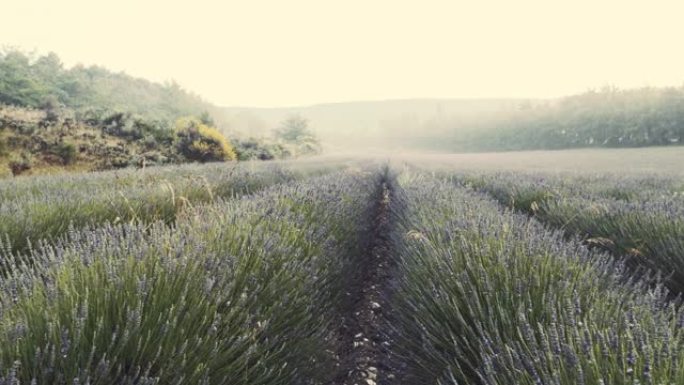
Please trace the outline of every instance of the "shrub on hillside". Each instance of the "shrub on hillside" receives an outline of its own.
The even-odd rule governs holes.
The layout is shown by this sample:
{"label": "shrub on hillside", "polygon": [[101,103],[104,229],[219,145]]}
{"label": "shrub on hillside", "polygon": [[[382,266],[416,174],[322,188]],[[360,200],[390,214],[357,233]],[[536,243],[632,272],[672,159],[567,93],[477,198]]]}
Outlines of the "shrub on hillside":
{"label": "shrub on hillside", "polygon": [[99,126],[107,115],[106,116],[107,112],[103,109],[99,108],[89,108],[78,111],[76,111],[75,116],[76,120],[84,123],[91,126]]}
{"label": "shrub on hillside", "polygon": [[12,157],[8,164],[13,176],[17,176],[31,169],[33,165],[33,160],[31,154],[25,152],[20,155]]}
{"label": "shrub on hillside", "polygon": [[278,129],[274,132],[276,139],[282,141],[285,146],[289,147],[289,152],[292,152],[296,156],[314,155],[321,152],[321,147],[320,142],[314,132],[310,129],[308,121],[301,116],[295,115],[283,121]]}
{"label": "shrub on hillside", "polygon": [[234,149],[228,140],[217,129],[207,126],[200,121],[194,118],[181,118],[176,123],[176,137],[175,142],[178,152],[186,158],[190,160],[203,162],[235,160],[237,158]]}
{"label": "shrub on hillside", "polygon": [[148,120],[140,118],[136,118],[133,123],[134,130],[136,134],[135,140],[145,140],[148,142],[152,142],[147,138],[152,137],[158,144],[171,145],[174,139],[173,131],[167,122],[155,120]]}
{"label": "shrub on hillside", "polygon": [[152,135],[146,135],[143,139],[143,144],[146,149],[150,150],[157,149],[159,145],[156,138]]}
{"label": "shrub on hillside", "polygon": [[55,124],[59,122],[61,113],[60,112],[60,107],[58,99],[53,95],[49,95],[44,101],[41,106],[41,109],[45,112],[45,116],[40,124],[46,127]]}
{"label": "shrub on hillside", "polygon": [[236,141],[235,150],[238,160],[267,160],[282,159],[291,156],[291,154],[281,143],[269,143],[253,138]]}
{"label": "shrub on hillside", "polygon": [[77,157],[77,150],[74,144],[64,142],[60,142],[54,148],[53,152],[61,158],[64,165],[68,165],[74,163]]}
{"label": "shrub on hillside", "polygon": [[135,116],[129,113],[115,112],[106,113],[94,111],[90,111],[87,115],[83,115],[86,123],[99,127],[108,134],[132,141],[142,140],[150,136],[153,137],[156,142],[170,145],[173,141],[173,132],[166,121],[144,119],[139,116]]}

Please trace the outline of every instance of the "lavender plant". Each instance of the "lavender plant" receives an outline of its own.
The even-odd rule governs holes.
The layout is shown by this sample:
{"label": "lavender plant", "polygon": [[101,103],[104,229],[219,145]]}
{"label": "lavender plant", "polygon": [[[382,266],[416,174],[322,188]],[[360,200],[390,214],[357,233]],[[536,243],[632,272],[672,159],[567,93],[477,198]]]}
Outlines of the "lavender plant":
{"label": "lavender plant", "polygon": [[567,239],[559,232],[550,230],[529,217],[504,210],[485,197],[455,186],[448,179],[423,176],[403,179],[404,197],[395,200],[393,210],[399,223],[399,230],[395,236],[398,281],[394,301],[398,342],[395,354],[408,365],[410,376],[406,383],[427,384],[589,384],[680,383],[684,377],[684,359],[679,353],[684,343],[681,310],[667,299],[667,291],[660,285],[651,286],[632,276],[626,266],[594,250],[589,250],[577,239]]}
{"label": "lavender plant", "polygon": [[160,220],[171,224],[180,212],[191,206],[250,193],[277,183],[283,183],[334,170],[337,166],[331,165],[315,168],[273,164],[239,166],[227,165],[164,167],[138,172],[90,174],[67,177],[47,177],[4,182],[0,184],[0,240],[5,247],[20,252],[25,252],[32,245],[43,239],[54,239],[66,233],[70,227],[77,228],[97,225],[107,222],[117,223],[135,221],[149,223]]}
{"label": "lavender plant", "polygon": [[13,383],[168,384],[305,384],[324,383],[333,372],[334,322],[347,277],[354,272],[355,256],[362,255],[369,206],[380,189],[381,173],[347,172],[273,186],[249,196],[188,210],[178,217],[172,228],[160,220],[147,226],[137,221],[119,225],[107,224],[87,230],[74,231],[61,241],[32,251],[33,266],[17,263],[2,284],[0,320],[0,361],[4,377],[0,381]]}
{"label": "lavender plant", "polygon": [[677,294],[684,292],[684,190],[684,184],[678,178],[655,177],[577,176],[569,177],[510,174],[455,175],[456,180],[461,184],[468,185],[489,194],[504,205],[530,214],[550,226],[561,229],[570,236],[581,235],[589,245],[606,250],[620,258],[625,258],[636,270],[644,268],[665,276],[668,289]]}

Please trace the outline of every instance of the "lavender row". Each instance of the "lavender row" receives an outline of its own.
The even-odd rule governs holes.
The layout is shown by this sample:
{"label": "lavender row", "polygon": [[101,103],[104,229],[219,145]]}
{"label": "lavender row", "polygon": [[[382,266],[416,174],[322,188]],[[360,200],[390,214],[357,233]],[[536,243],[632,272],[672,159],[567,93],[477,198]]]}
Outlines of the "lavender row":
{"label": "lavender row", "polygon": [[449,178],[418,176],[401,178],[405,195],[394,200],[393,209],[399,224],[395,239],[398,281],[394,296],[396,334],[401,336],[394,353],[408,366],[405,383],[428,384],[477,384],[496,385],[525,384],[671,384],[684,382],[684,313],[668,300],[667,291],[660,285],[647,285],[632,276],[626,266],[596,250],[589,250],[577,239],[568,239],[560,232],[550,230],[530,217],[504,210],[484,196],[454,185]]}
{"label": "lavender row", "polygon": [[147,226],[137,223],[104,226],[71,234],[70,240],[33,252],[39,263],[30,270],[19,266],[9,274],[11,284],[3,284],[0,317],[0,362],[3,377],[0,383],[23,384],[304,384],[325,383],[335,371],[335,323],[347,282],[365,245],[373,204],[381,192],[381,173],[350,171],[272,187],[253,195],[215,205],[202,206],[189,211],[170,228],[160,221]]}
{"label": "lavender row", "polygon": [[18,182],[4,182],[3,189],[6,193],[11,190],[6,184],[16,187],[13,198],[0,201],[0,241],[5,247],[18,252],[25,252],[33,244],[42,239],[52,240],[64,234],[71,228],[75,229],[102,224],[106,222],[119,223],[134,221],[149,223],[160,220],[171,224],[179,213],[191,206],[250,193],[277,183],[283,183],[341,168],[335,165],[313,167],[274,163],[265,165],[226,165],[163,167],[137,172],[90,174],[62,177],[22,179]]}
{"label": "lavender row", "polygon": [[257,172],[275,167],[280,167],[284,169],[294,169],[304,172],[324,168],[336,167],[344,162],[349,163],[350,159],[340,158],[332,158],[327,160],[314,159],[288,160],[269,162],[260,161],[256,162],[188,164],[156,167],[141,169],[126,168],[117,170],[94,172],[55,174],[0,179],[0,206],[15,199],[25,199],[29,196],[33,197],[50,196],[54,194],[96,194],[105,188],[121,190],[132,187],[142,187],[162,183],[166,181],[173,182],[183,180],[189,180],[197,182],[204,178],[212,180],[217,176],[224,176],[240,170],[249,170],[253,172]]}
{"label": "lavender row", "polygon": [[504,174],[456,175],[456,180],[460,183],[487,193],[503,204],[531,215],[551,226],[564,230],[566,234],[582,236],[589,245],[600,248],[624,259],[636,269],[646,269],[666,277],[668,288],[675,294],[684,293],[684,181],[676,178],[656,177],[624,177],[620,180],[609,177],[562,177],[502,173]]}

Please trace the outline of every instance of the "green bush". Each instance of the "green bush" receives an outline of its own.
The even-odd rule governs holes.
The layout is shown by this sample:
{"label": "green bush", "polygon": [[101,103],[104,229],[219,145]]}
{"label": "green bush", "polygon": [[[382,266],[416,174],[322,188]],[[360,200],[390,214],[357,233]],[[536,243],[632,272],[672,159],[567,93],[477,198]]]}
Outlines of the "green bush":
{"label": "green bush", "polygon": [[30,153],[23,152],[21,155],[10,158],[9,167],[13,175],[17,176],[31,169],[33,165],[33,159]]}
{"label": "green bush", "polygon": [[59,102],[54,95],[49,95],[41,105],[42,110],[45,112],[45,117],[42,122],[42,124],[47,126],[59,122],[60,118],[60,113]]}
{"label": "green bush", "polygon": [[235,142],[235,150],[238,160],[244,161],[247,160],[270,160],[287,158],[291,155],[283,145],[278,143],[268,143],[254,138],[250,138],[245,140],[239,140]]}
{"label": "green bush", "polygon": [[143,145],[144,145],[146,149],[150,150],[158,148],[159,145],[156,139],[153,135],[148,135],[143,138]]}
{"label": "green bush", "polygon": [[65,165],[68,165],[74,163],[77,157],[77,150],[74,144],[65,142],[61,142],[57,144],[54,153],[60,157]]}
{"label": "green bush", "polygon": [[320,142],[316,135],[310,128],[307,120],[300,116],[295,115],[282,122],[279,128],[275,130],[275,137],[290,148],[289,152],[293,152],[296,156],[317,154],[321,152]]}

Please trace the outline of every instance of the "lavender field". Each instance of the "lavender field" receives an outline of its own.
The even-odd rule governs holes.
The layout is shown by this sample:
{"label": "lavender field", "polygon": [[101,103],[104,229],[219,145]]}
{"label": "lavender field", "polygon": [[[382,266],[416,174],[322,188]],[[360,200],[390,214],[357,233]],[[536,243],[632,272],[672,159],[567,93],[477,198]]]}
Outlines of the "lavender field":
{"label": "lavender field", "polygon": [[18,178],[0,181],[0,384],[486,384],[684,384],[684,311],[680,305],[684,286],[684,181],[678,173],[572,172],[477,170],[407,158],[400,161],[339,160],[175,166],[126,171]]}

